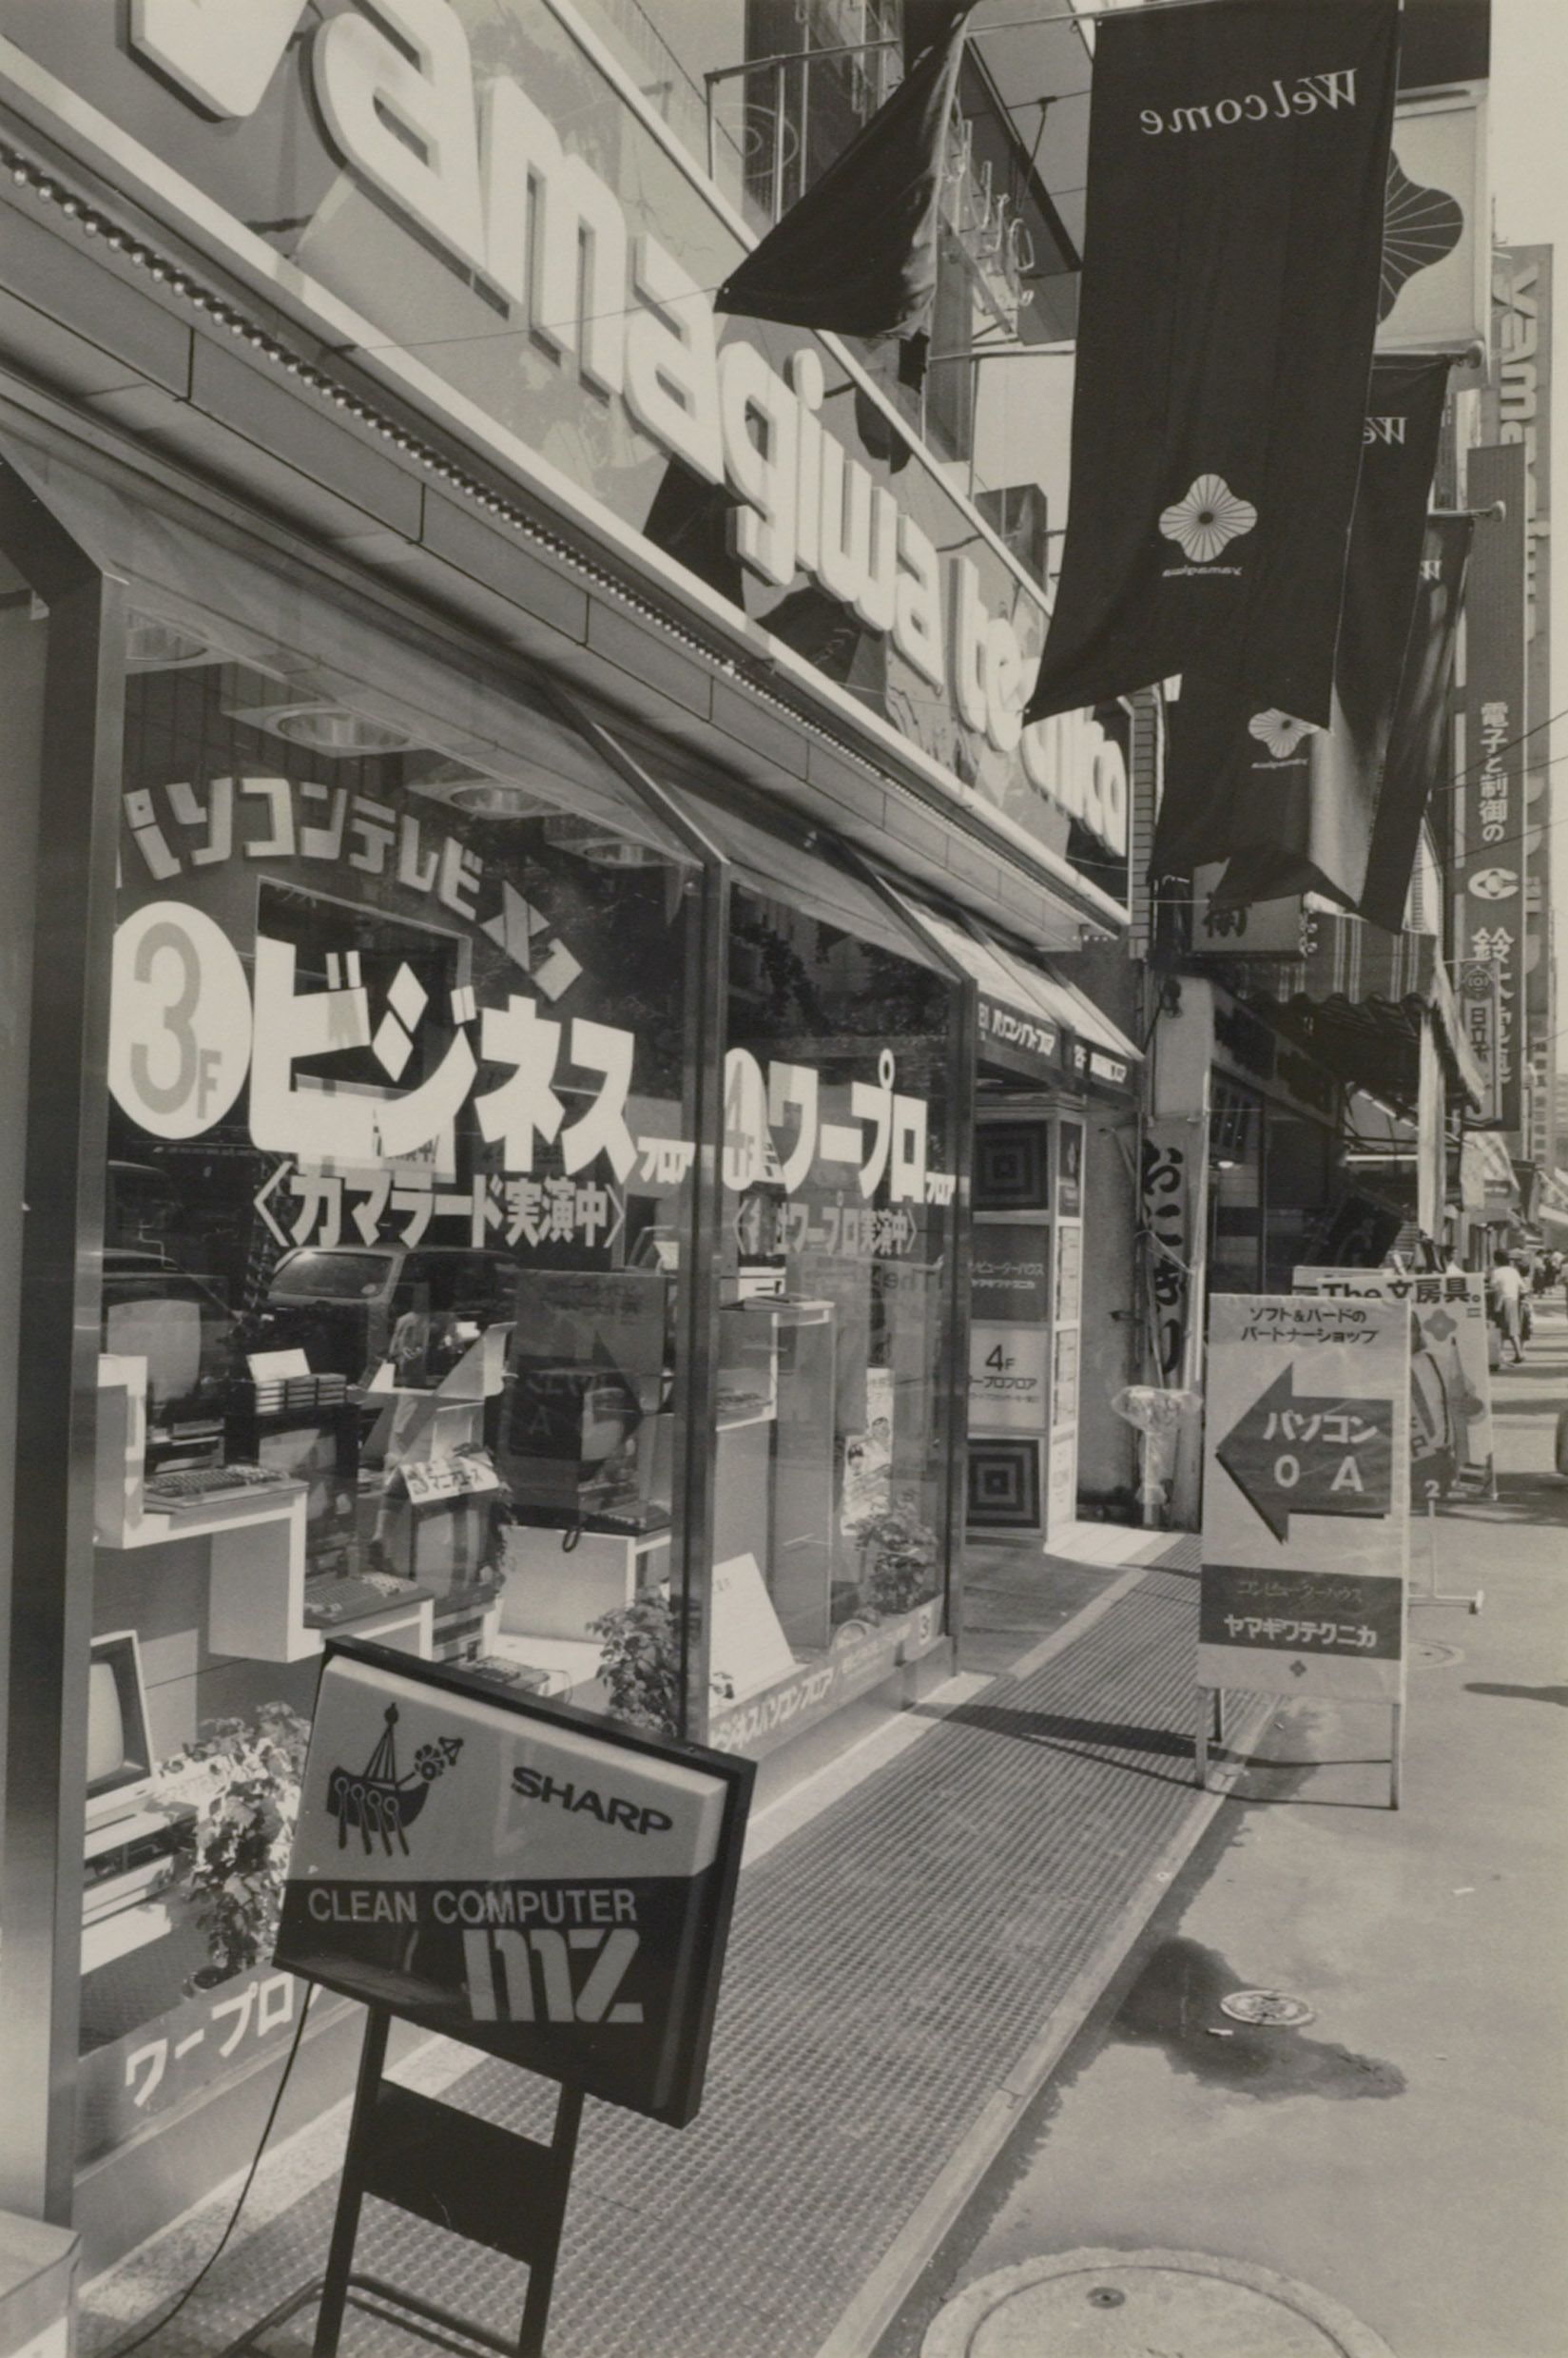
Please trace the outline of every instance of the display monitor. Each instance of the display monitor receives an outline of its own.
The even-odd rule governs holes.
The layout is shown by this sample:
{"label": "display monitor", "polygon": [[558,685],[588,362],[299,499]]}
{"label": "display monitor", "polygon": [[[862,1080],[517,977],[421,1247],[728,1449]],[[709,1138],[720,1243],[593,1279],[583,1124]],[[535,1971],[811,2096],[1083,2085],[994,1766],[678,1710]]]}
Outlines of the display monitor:
{"label": "display monitor", "polygon": [[139,1255],[106,1254],[103,1299],[103,1348],[107,1354],[145,1359],[147,1366],[147,1408],[150,1424],[166,1429],[178,1421],[215,1413],[222,1406],[232,1372],[233,1318],[220,1296],[200,1279],[177,1269],[146,1265]]}
{"label": "display monitor", "polygon": [[90,1832],[136,1811],[151,1786],[153,1766],[146,1704],[136,1634],[128,1630],[93,1638],[88,1686],[87,1753],[87,1828]]}
{"label": "display monitor", "polygon": [[526,1270],[518,1273],[499,1428],[499,1459],[514,1505],[524,1519],[596,1523],[640,1530],[664,1517],[649,1498],[635,1443],[638,1427],[663,1401],[669,1282],[657,1270]]}
{"label": "display monitor", "polygon": [[355,1570],[357,1563],[356,1533],[358,1480],[351,1418],[280,1425],[260,1422],[254,1438],[254,1460],[266,1470],[306,1484],[306,1549],[310,1573]]}

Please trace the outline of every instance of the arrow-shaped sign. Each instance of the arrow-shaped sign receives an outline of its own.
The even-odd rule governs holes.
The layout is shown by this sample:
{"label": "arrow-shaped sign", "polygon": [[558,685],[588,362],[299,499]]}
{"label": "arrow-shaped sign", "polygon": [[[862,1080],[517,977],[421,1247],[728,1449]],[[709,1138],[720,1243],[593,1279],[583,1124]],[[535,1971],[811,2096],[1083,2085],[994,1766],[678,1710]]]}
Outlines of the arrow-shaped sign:
{"label": "arrow-shaped sign", "polygon": [[1393,1403],[1388,1400],[1313,1396],[1297,1400],[1293,1360],[1241,1417],[1217,1449],[1217,1459],[1278,1541],[1287,1541],[1291,1513],[1326,1517],[1385,1517],[1391,1511]]}

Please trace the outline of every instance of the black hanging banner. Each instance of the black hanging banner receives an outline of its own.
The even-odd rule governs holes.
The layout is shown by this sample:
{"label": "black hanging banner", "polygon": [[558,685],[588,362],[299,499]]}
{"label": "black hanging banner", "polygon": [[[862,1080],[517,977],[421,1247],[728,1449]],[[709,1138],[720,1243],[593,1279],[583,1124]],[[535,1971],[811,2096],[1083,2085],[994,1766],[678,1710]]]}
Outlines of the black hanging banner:
{"label": "black hanging banner", "polygon": [[1096,704],[1177,673],[1209,670],[1258,711],[1275,708],[1318,726],[1328,723],[1335,641],[1381,285],[1382,234],[1399,45],[1399,0],[1210,0],[1210,5],[1102,16],[1097,29],[1091,110],[1085,251],[1073,417],[1071,500],[1055,610],[1027,719]]}
{"label": "black hanging banner", "polygon": [[831,164],[730,274],[714,298],[715,310],[829,332],[865,336],[906,334],[925,324],[936,287],[939,198],[946,142],[972,0],[936,7],[927,2],[920,31],[925,45],[904,80]]}
{"label": "black hanging banner", "polygon": [[1447,785],[1449,765],[1445,758],[1458,635],[1474,526],[1466,513],[1427,518],[1422,563],[1422,576],[1374,822],[1366,877],[1358,914],[1393,933],[1401,930],[1423,822],[1431,795]]}
{"label": "black hanging banner", "polygon": [[1211,903],[1218,910],[1312,890],[1355,907],[1366,884],[1376,817],[1420,583],[1428,495],[1435,466],[1448,372],[1445,358],[1380,358],[1374,364],[1363,430],[1362,463],[1350,537],[1329,727],[1313,731],[1279,706],[1258,709],[1205,676],[1189,675],[1171,719],[1166,790],[1155,843],[1156,873],[1186,872],[1208,861],[1229,860]]}

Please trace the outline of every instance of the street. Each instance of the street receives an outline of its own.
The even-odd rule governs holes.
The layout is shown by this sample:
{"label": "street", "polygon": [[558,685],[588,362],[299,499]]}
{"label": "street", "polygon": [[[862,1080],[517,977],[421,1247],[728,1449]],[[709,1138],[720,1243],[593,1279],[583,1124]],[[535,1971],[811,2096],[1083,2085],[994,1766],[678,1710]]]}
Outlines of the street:
{"label": "street", "polygon": [[[1413,1603],[1403,1807],[1387,1810],[1386,1715],[1373,1708],[1294,1707],[1273,1720],[1261,1759],[1245,1776],[881,2346],[880,2358],[911,2358],[942,2303],[993,2271],[1075,2248],[1198,2252],[1266,2267],[1343,2305],[1403,2358],[1558,2358],[1568,2343],[1568,2161],[1561,2026],[1568,1981],[1560,1811],[1568,1768],[1568,1485],[1551,1471],[1556,1414],[1568,1400],[1568,1324],[1557,1298],[1538,1318],[1524,1365],[1497,1376],[1500,1500],[1451,1501],[1435,1525],[1440,1592],[1485,1591],[1483,1609]],[[1253,1988],[1302,1998],[1314,2016],[1299,2029],[1244,2025],[1220,2011],[1224,1995]],[[1426,1533],[1415,1528],[1412,1594],[1427,1581]]]}

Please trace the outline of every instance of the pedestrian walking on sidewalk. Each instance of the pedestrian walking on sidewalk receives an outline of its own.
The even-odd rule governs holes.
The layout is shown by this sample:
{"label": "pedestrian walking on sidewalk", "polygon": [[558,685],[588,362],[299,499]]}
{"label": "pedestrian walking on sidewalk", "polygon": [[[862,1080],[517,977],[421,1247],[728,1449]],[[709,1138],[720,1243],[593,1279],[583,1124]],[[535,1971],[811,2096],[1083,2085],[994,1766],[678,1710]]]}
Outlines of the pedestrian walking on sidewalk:
{"label": "pedestrian walking on sidewalk", "polygon": [[1504,1343],[1510,1347],[1516,1363],[1522,1362],[1521,1328],[1521,1308],[1524,1293],[1524,1281],[1517,1266],[1506,1252],[1500,1249],[1496,1254],[1490,1283],[1494,1317]]}

